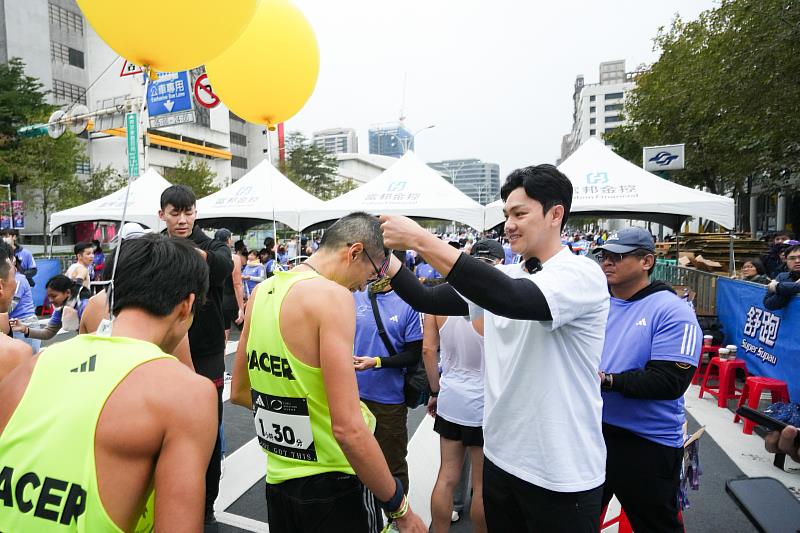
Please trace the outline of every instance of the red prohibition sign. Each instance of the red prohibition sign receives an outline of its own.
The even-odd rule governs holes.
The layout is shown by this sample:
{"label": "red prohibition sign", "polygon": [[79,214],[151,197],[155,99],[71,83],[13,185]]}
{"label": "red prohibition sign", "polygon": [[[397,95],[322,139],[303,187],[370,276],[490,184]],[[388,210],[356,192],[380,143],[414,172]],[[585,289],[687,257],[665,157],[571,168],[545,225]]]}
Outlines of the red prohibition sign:
{"label": "red prohibition sign", "polygon": [[207,74],[204,73],[196,79],[194,86],[194,95],[197,102],[202,106],[210,109],[216,107],[220,102],[219,97],[213,93]]}

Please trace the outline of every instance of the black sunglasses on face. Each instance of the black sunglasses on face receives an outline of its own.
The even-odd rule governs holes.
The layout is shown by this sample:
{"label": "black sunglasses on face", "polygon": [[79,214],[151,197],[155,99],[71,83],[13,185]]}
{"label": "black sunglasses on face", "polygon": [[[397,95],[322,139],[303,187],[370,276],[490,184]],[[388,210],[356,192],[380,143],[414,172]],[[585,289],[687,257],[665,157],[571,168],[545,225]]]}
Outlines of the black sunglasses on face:
{"label": "black sunglasses on face", "polygon": [[650,252],[642,253],[642,250],[634,250],[630,252],[622,253],[616,253],[603,250],[596,255],[598,263],[604,262],[608,260],[613,264],[615,264],[623,260],[625,257],[632,256],[640,257],[641,258],[651,254]]}

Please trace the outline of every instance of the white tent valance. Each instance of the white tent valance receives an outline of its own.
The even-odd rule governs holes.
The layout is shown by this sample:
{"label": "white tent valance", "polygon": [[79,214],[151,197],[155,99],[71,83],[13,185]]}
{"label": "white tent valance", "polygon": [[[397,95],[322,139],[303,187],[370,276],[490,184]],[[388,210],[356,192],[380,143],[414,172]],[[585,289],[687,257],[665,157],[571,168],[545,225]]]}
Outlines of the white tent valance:
{"label": "white tent valance", "polygon": [[374,214],[401,215],[413,217],[454,220],[481,230],[483,223],[483,207],[460,191],[437,172],[421,161],[412,151],[408,151],[404,156],[379,176],[354,190],[327,202],[318,208],[303,210],[300,215],[300,228],[306,228],[325,221],[334,220],[354,211],[364,211]]}
{"label": "white tent valance", "polygon": [[[676,221],[691,217],[702,217],[728,228],[734,227],[734,200],[677,184],[650,173],[619,156],[597,139],[591,137],[557,168],[571,179],[573,187],[573,200],[571,212],[604,218],[628,218],[653,221],[676,228]],[[486,206],[486,229],[496,226],[504,221],[502,200]]]}
{"label": "white tent valance", "polygon": [[252,226],[267,220],[277,220],[296,230],[299,229],[299,217],[301,212],[311,209],[320,208],[324,202],[297,186],[277,170],[269,161],[264,160],[241,178],[230,185],[197,201],[197,220],[207,222],[213,220],[229,226]]}
{"label": "white tent valance", "polygon": [[[158,216],[161,194],[171,184],[161,176],[158,172],[151,168],[131,183],[126,214],[126,221],[139,223],[153,230],[159,230],[161,222]],[[124,187],[102,198],[75,207],[54,213],[50,217],[49,228],[51,232],[62,225],[73,223],[99,221],[121,221],[124,207],[127,187]]]}

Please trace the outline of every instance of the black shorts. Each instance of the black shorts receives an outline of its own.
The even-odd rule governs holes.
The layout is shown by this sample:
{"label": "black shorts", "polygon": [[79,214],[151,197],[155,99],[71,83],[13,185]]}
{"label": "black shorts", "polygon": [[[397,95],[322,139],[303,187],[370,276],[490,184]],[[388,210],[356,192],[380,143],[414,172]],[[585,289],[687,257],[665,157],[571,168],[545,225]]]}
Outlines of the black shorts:
{"label": "black shorts", "polygon": [[226,330],[231,329],[232,324],[235,322],[238,317],[238,309],[232,309],[234,310],[227,309],[229,310],[223,310],[223,314],[224,328]]}
{"label": "black shorts", "polygon": [[482,427],[478,426],[477,427],[467,426],[451,422],[443,418],[437,413],[434,424],[434,431],[444,438],[451,440],[462,442],[465,447],[483,447],[483,436]]}
{"label": "black shorts", "polygon": [[373,495],[360,481],[356,476],[335,472],[289,480],[278,484],[266,484],[266,495],[269,519],[269,528],[271,533],[378,533],[382,528],[384,519]]}

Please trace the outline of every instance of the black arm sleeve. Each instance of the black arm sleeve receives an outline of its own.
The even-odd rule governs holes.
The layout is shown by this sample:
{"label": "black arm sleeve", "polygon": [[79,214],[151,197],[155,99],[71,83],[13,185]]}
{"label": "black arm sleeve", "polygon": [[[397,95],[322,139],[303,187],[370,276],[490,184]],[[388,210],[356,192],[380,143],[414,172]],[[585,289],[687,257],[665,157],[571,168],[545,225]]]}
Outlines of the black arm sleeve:
{"label": "black arm sleeve", "polygon": [[529,279],[524,278],[516,279],[510,277],[501,271],[478,259],[462,254],[453,267],[447,277],[449,284],[465,297],[479,306],[499,316],[521,320],[550,321],[552,317],[549,305],[544,295],[536,284]]}
{"label": "black arm sleeve", "polygon": [[690,384],[695,371],[697,367],[672,361],[655,360],[648,362],[643,370],[632,370],[613,375],[612,391],[619,392],[625,396],[631,398],[657,400],[675,400],[684,394]]}
{"label": "black arm sleeve", "polygon": [[209,267],[209,281],[210,285],[222,285],[226,277],[231,276],[233,268],[233,262],[231,252],[225,243],[220,241],[213,241],[206,250],[207,256],[207,263]]}
{"label": "black arm sleeve", "polygon": [[394,277],[391,282],[392,289],[417,312],[445,316],[467,316],[469,312],[468,304],[452,287],[447,284],[430,287],[423,286],[409,269],[403,266]]}
{"label": "black arm sleeve", "polygon": [[412,367],[419,363],[421,357],[422,345],[422,340],[406,343],[405,350],[389,357],[381,357],[381,368],[405,368]]}

